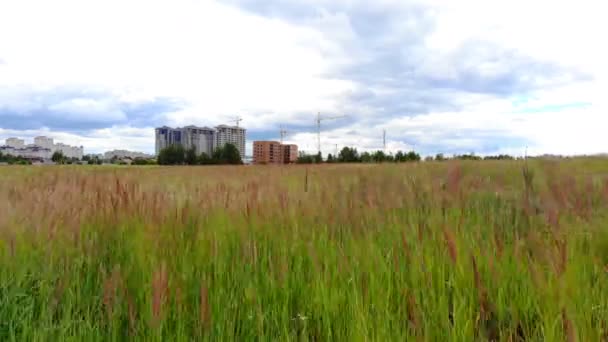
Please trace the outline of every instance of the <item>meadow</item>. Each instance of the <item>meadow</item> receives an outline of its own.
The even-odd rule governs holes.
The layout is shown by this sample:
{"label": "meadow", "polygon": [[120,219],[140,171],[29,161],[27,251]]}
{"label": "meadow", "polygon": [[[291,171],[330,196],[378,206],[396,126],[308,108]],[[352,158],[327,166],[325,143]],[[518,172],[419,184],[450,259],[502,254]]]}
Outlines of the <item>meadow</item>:
{"label": "meadow", "polygon": [[0,341],[187,341],[198,340],[253,341],[608,341],[608,160],[581,158],[565,160],[423,162],[407,164],[291,166],[144,167],[68,166],[46,167],[26,166],[0,167]]}

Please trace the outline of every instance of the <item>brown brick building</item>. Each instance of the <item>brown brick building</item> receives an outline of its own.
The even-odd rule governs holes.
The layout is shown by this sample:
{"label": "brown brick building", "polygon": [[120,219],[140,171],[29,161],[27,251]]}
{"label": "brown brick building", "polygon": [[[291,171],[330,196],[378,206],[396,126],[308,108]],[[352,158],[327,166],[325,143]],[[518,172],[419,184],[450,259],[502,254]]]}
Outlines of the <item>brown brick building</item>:
{"label": "brown brick building", "polygon": [[295,163],[297,160],[298,150],[297,145],[282,145],[278,142],[274,141],[254,141],[253,146],[253,164],[284,164]]}
{"label": "brown brick building", "polygon": [[282,158],[282,163],[287,164],[292,164],[297,162],[298,154],[298,146],[293,144],[283,144],[285,145],[280,145]]}

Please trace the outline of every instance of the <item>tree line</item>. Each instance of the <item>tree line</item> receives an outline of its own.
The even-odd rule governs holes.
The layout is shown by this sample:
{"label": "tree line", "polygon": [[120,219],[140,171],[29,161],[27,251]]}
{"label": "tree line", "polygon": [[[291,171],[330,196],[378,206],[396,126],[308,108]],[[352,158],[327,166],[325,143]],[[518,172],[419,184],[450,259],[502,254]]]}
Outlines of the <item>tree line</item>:
{"label": "tree line", "polygon": [[204,152],[197,155],[195,148],[187,149],[180,145],[172,145],[165,148],[160,151],[157,157],[157,163],[160,165],[239,165],[243,163],[239,152],[235,145],[229,143],[219,148],[217,148],[211,156]]}
{"label": "tree line", "polygon": [[[399,151],[393,155],[385,153],[384,151],[366,152],[359,153],[356,148],[350,147],[345,147],[336,155],[328,154],[325,163],[372,163],[395,162],[411,162],[420,161],[421,159],[420,155],[413,151],[407,152]],[[320,153],[312,155],[301,152],[297,162],[303,164],[322,163],[323,159]]]}
{"label": "tree line", "polygon": [[[356,148],[350,147],[345,147],[336,155],[328,154],[324,161],[321,153],[313,154],[308,154],[304,152],[300,152],[297,163],[302,164],[335,163],[376,163],[393,162],[397,163],[408,162],[417,162],[422,160],[421,156],[414,151],[404,152],[399,150],[394,154],[385,152],[380,150],[373,152],[365,152],[359,153]],[[452,157],[448,157],[441,153],[434,156],[428,156],[423,160],[428,161],[466,160],[513,160],[517,158],[505,154],[485,156],[485,157],[478,156],[473,153],[467,154],[453,155]]]}
{"label": "tree line", "polygon": [[21,157],[15,156],[8,154],[4,154],[0,151],[0,163],[6,163],[10,165],[27,165],[31,164],[31,161]]}

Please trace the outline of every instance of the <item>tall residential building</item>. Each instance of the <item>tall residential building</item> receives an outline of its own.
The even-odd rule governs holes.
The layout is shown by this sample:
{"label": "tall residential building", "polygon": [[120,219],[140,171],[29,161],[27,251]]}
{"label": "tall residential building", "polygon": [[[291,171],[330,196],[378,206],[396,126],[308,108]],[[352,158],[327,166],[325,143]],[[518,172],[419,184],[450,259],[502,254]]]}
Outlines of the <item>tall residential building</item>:
{"label": "tall residential building", "polygon": [[162,149],[172,145],[179,145],[187,149],[194,148],[197,154],[205,153],[211,156],[216,148],[224,147],[228,143],[235,145],[239,152],[242,160],[245,160],[245,152],[246,130],[241,127],[221,125],[215,128],[191,126],[180,128],[173,128],[165,126],[155,129],[156,144],[155,145],[156,155],[158,155]]}
{"label": "tall residential building", "polygon": [[51,138],[43,136],[39,136],[34,138],[34,145],[40,146],[40,147],[52,150],[54,150],[54,140]]}
{"label": "tall residential building", "polygon": [[216,132],[213,128],[206,127],[190,126],[174,128],[165,126],[155,129],[156,143],[155,145],[156,155],[158,155],[162,149],[172,145],[179,145],[187,149],[194,148],[197,154],[200,154],[204,152],[209,155],[213,153],[215,146],[215,138]]}
{"label": "tall residential building", "polygon": [[164,126],[155,129],[156,143],[155,145],[156,149],[156,155],[158,155],[162,149],[164,149],[169,146],[174,145],[183,145],[182,136],[182,132],[181,128],[174,129],[170,127]]}
{"label": "tall residential building", "polygon": [[298,149],[297,145],[289,144],[281,144],[275,141],[254,141],[253,146],[253,164],[291,164],[297,162],[298,153]]}
{"label": "tall residential building", "polygon": [[253,164],[278,164],[282,163],[282,151],[280,143],[275,141],[255,141],[253,144]]}
{"label": "tall residential building", "polygon": [[203,152],[210,156],[213,154],[215,143],[215,135],[216,133],[214,129],[207,127],[197,127],[190,125],[192,126],[187,126],[182,129],[182,134],[183,144],[186,149],[194,148],[198,156]]}
{"label": "tall residential building", "polygon": [[221,125],[216,127],[216,147],[220,148],[225,146],[225,144],[230,143],[234,145],[239,151],[242,160],[246,159],[245,158],[245,151],[246,133],[246,129],[236,126]]}
{"label": "tall residential building", "polygon": [[20,149],[25,148],[25,142],[23,139],[13,138],[9,138],[7,139],[6,140],[6,146],[17,149]]}

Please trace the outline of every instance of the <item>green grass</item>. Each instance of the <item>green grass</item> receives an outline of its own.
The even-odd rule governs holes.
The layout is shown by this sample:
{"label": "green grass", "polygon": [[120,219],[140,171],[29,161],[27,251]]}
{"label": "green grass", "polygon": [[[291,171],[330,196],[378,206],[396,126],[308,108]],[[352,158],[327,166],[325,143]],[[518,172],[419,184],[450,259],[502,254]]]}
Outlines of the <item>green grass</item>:
{"label": "green grass", "polygon": [[9,167],[0,168],[0,341],[77,341],[140,340],[163,341],[219,340],[458,341],[573,341],[603,341],[608,335],[608,161],[588,158],[556,162],[532,160],[525,178],[523,162],[460,162],[399,165],[329,165],[313,167]]}

